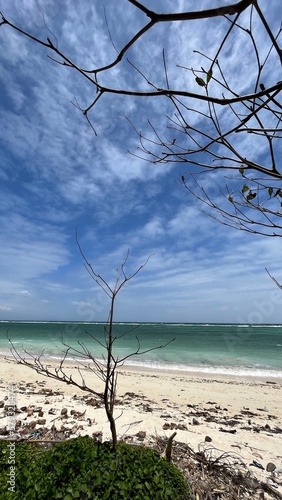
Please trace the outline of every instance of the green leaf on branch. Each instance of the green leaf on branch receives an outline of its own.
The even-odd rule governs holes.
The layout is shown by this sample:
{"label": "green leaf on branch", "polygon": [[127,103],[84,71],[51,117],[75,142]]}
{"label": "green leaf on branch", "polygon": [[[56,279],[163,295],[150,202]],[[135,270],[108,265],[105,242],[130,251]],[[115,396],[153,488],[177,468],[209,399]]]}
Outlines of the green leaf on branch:
{"label": "green leaf on branch", "polygon": [[208,84],[212,77],[213,73],[213,72],[212,68],[210,68],[207,74],[207,79],[206,77],[207,84]]}
{"label": "green leaf on branch", "polygon": [[245,168],[241,167],[239,169],[240,174],[243,175],[244,175],[244,169]]}
{"label": "green leaf on branch", "polygon": [[276,196],[274,197],[278,196],[282,198],[282,190],[280,189],[278,189],[275,194],[274,196]]}
{"label": "green leaf on branch", "polygon": [[202,87],[206,87],[206,83],[205,82],[202,78],[198,77],[195,78],[195,79],[198,85]]}
{"label": "green leaf on branch", "polygon": [[250,190],[250,188],[246,185],[244,185],[242,189],[242,193],[244,194],[246,192]]}
{"label": "green leaf on branch", "polygon": [[273,192],[273,188],[271,187],[268,188],[268,193],[270,197],[272,196]]}
{"label": "green leaf on branch", "polygon": [[228,197],[228,201],[231,201],[229,202],[234,203],[233,197],[231,195]]}
{"label": "green leaf on branch", "polygon": [[248,202],[251,201],[255,198],[256,198],[257,194],[255,193],[250,192],[246,198],[246,199]]}

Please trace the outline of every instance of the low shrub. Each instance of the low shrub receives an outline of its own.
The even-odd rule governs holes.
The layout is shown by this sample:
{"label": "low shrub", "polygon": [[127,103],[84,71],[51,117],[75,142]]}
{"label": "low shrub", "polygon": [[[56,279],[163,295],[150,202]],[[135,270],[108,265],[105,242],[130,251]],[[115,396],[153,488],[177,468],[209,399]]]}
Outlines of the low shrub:
{"label": "low shrub", "polygon": [[9,491],[8,474],[10,470],[8,442],[0,442],[0,500],[49,500],[57,499],[70,500],[74,499],[111,500],[133,499],[140,500],[185,500],[190,498],[189,491],[180,471],[174,465],[163,458],[155,451],[148,448],[120,443],[114,452],[111,442],[100,443],[86,436],[73,439],[57,444],[46,450],[41,445],[33,443],[16,443],[15,454],[15,491]]}

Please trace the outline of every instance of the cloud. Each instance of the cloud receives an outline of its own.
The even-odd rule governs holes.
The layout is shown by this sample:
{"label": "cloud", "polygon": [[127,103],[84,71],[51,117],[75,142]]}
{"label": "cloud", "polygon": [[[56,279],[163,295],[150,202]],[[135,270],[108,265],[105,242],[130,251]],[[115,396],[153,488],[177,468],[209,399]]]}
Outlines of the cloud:
{"label": "cloud", "polygon": [[[96,138],[82,114],[70,101],[87,108],[96,96],[95,87],[76,72],[49,59],[50,52],[5,26],[0,31],[2,54],[0,65],[1,90],[0,103],[3,125],[0,141],[1,175],[0,218],[1,233],[0,288],[1,314],[16,319],[61,319],[98,321],[107,318],[108,302],[86,271],[75,241],[76,225],[83,250],[97,271],[111,283],[115,283],[116,269],[131,249],[126,268],[130,275],[152,255],[146,267],[124,289],[118,302],[116,319],[150,321],[237,321],[239,317],[245,318],[273,291],[273,284],[263,269],[271,262],[271,273],[279,279],[280,265],[279,241],[252,238],[217,224],[200,212],[198,203],[178,182],[187,165],[167,164],[151,164],[127,153],[128,149],[140,155],[138,136],[124,116],[128,116],[138,131],[142,130],[153,142],[156,138],[148,123],[149,117],[159,133],[173,137],[175,130],[166,128],[175,111],[168,98],[142,99],[103,95],[89,115],[98,133]],[[14,4],[0,0],[0,8],[7,17],[44,39],[48,36],[78,64],[88,69],[112,62],[117,55],[110,38],[119,50],[148,20],[144,14],[127,2],[108,2],[106,8],[108,31],[102,4],[70,3],[66,0],[16,0]],[[203,22],[161,24],[145,35],[126,56],[158,87],[167,85],[161,53],[164,46],[170,86],[199,91],[192,72],[179,68],[177,64],[195,68],[207,63],[194,49],[210,55],[215,53],[228,20]],[[233,82],[246,92],[254,75],[248,68],[248,57],[238,59],[238,52],[243,53],[246,35],[239,30],[223,54],[223,63]],[[126,84],[132,89],[153,88],[125,59],[121,65],[99,76],[101,83],[119,88]],[[219,190],[226,182],[218,171],[201,178],[201,183],[217,201],[222,200]],[[186,2],[162,1],[152,3],[158,11],[187,10]],[[241,149],[246,155],[253,149],[253,139],[243,140],[238,133]],[[223,127],[228,127],[230,112],[219,111]],[[277,306],[268,321],[281,321],[281,312]],[[201,116],[188,112],[190,122],[202,125]],[[256,148],[258,158],[264,157],[265,149],[258,140]],[[191,8],[206,9],[206,1],[200,1]],[[211,0],[208,8],[217,7],[218,1]],[[155,152],[156,144],[148,142],[147,147]],[[258,40],[262,43],[265,36],[258,30]],[[271,22],[278,24],[275,16],[270,12]],[[187,136],[183,135],[183,145],[187,147]],[[202,112],[206,105],[200,104],[197,109]]]}
{"label": "cloud", "polygon": [[5,306],[0,305],[0,310],[5,312],[6,311],[10,311],[13,309],[11,307],[7,306],[3,305]]}
{"label": "cloud", "polygon": [[23,290],[19,292],[19,294],[21,297],[28,298],[28,299],[32,297],[32,295],[29,291],[25,290]]}
{"label": "cloud", "polygon": [[73,305],[83,308],[87,308],[91,307],[91,303],[90,302],[82,301],[78,302],[80,301],[72,301]]}

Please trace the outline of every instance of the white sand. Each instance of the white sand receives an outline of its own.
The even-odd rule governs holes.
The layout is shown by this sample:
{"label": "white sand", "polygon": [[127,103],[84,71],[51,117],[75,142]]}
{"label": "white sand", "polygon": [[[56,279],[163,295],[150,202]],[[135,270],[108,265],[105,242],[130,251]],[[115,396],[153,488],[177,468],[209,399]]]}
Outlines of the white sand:
{"label": "white sand", "polygon": [[[145,443],[150,441],[153,436],[171,436],[174,425],[181,424],[185,429],[175,429],[177,433],[175,440],[189,444],[196,451],[204,444],[225,451],[238,454],[246,466],[256,460],[266,467],[268,462],[273,462],[277,468],[282,468],[282,434],[273,432],[278,428],[282,429],[282,380],[260,380],[214,376],[210,377],[187,373],[140,370],[124,367],[119,372],[115,414],[119,440],[134,435],[140,431],[146,432]],[[68,436],[73,434],[70,429],[75,429],[75,436],[101,432],[103,441],[110,439],[109,427],[103,407],[98,408],[86,404],[85,397],[97,398],[70,385],[45,377],[26,367],[1,358],[0,363],[0,400],[6,399],[5,404],[9,404],[9,392],[13,383],[17,408],[32,407],[41,407],[43,414],[41,418],[46,419],[45,428],[55,425],[57,429],[69,429]],[[96,391],[102,391],[103,385],[94,374],[83,370],[83,375],[87,384]],[[32,421],[37,421],[39,414],[35,412],[28,417],[26,410],[15,415],[22,423],[22,427]],[[266,480],[269,474],[251,465],[250,470],[260,479]],[[50,395],[39,392],[47,388],[61,394]],[[6,418],[3,410],[0,428],[8,424]],[[68,418],[61,417],[61,411],[65,407],[68,411]],[[84,414],[81,418],[77,415],[70,415],[71,409]],[[220,429],[229,430],[236,429],[236,434],[224,433]],[[74,365],[70,365],[71,372],[78,375]],[[204,443],[207,435],[213,440],[208,443]],[[282,480],[282,475],[278,474],[276,478],[278,482]],[[37,424],[30,434],[43,425]],[[165,423],[172,428],[163,430]],[[235,425],[227,425],[232,419]],[[54,411],[48,414],[51,407]],[[278,490],[282,493],[281,485]]]}

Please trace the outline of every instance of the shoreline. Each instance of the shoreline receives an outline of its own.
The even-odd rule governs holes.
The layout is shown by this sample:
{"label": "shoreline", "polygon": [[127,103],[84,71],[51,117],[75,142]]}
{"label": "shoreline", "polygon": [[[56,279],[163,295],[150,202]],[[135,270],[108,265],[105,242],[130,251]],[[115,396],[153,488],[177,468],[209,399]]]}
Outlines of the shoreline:
{"label": "shoreline", "polygon": [[[282,383],[282,370],[278,369],[259,367],[251,367],[219,365],[215,366],[209,365],[181,365],[175,366],[175,364],[164,363],[154,364],[156,363],[143,362],[135,363],[133,362],[125,363],[118,369],[136,372],[148,372],[159,374],[163,374],[180,375],[203,378],[205,377],[212,378],[232,378],[259,380],[263,382],[267,380],[279,383]],[[46,355],[42,359],[43,363],[57,366],[63,357]],[[66,357],[65,365],[73,366],[79,363],[83,364],[84,360],[79,358],[75,359]],[[7,359],[13,360],[14,359],[10,351],[5,354],[0,351],[0,361]]]}

